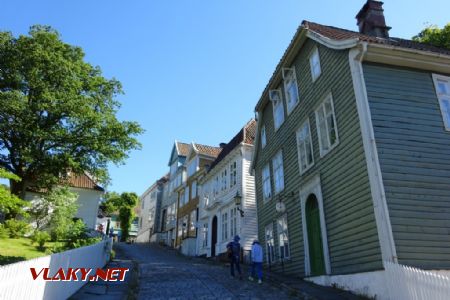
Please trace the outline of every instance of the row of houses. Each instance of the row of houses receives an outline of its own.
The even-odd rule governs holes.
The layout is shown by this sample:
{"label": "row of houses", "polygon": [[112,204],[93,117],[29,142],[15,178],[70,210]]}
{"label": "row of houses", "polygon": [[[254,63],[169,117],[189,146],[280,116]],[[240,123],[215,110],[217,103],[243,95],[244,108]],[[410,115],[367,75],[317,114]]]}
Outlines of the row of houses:
{"label": "row of houses", "polygon": [[244,250],[248,250],[253,239],[258,238],[265,249],[265,260],[273,269],[328,285],[335,283],[375,295],[387,261],[430,270],[450,270],[450,97],[450,51],[408,40],[390,37],[383,13],[382,2],[368,0],[356,15],[359,32],[303,21],[277,66],[255,107],[256,119],[248,122],[231,141],[218,147],[175,142],[169,160],[170,171],[161,184],[162,196],[152,207],[159,208],[160,220],[151,226],[159,235],[158,240],[178,249],[187,255],[217,256],[225,251],[225,245],[236,233],[241,236]]}

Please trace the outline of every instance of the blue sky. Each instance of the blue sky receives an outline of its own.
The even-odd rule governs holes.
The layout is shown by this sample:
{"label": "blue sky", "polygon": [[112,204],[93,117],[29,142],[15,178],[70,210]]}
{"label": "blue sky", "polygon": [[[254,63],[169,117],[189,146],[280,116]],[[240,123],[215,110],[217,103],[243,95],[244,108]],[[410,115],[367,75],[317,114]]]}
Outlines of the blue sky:
{"label": "blue sky", "polygon": [[[110,166],[112,182],[108,189],[120,192],[133,191],[140,194],[156,180],[168,171],[167,163],[174,140],[191,141],[213,145],[228,141],[254,114],[253,109],[279,60],[302,20],[307,20],[357,31],[355,16],[366,0],[327,1],[323,0],[307,1],[285,0],[281,1],[235,0],[219,1],[193,0],[163,1],[135,0],[131,1],[105,0],[55,0],[27,1],[15,0],[2,3],[0,23],[0,30],[12,31],[14,35],[27,34],[29,26],[36,24],[50,25],[59,31],[65,42],[82,47],[86,54],[86,60],[101,67],[105,76],[109,78],[114,77],[122,82],[125,95],[118,97],[122,104],[118,115],[120,119],[138,121],[146,131],[139,139],[143,145],[142,151],[133,151],[123,166]],[[401,0],[386,0],[384,6],[387,24],[392,27],[391,36],[409,38],[418,33],[427,23],[442,26],[450,21],[445,12],[450,11],[450,2],[446,0],[411,1]]]}

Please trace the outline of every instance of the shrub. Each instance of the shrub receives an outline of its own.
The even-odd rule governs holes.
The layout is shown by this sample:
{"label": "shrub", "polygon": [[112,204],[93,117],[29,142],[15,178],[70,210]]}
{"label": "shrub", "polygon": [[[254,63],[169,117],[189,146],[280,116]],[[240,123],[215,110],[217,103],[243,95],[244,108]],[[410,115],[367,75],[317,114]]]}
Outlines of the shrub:
{"label": "shrub", "polygon": [[24,236],[24,235],[29,229],[29,224],[23,221],[12,219],[5,221],[5,225],[9,232],[9,237],[12,238],[18,238]]}
{"label": "shrub", "polygon": [[44,251],[45,249],[45,243],[49,241],[50,240],[50,236],[47,232],[43,231],[35,231],[31,238],[33,242],[38,244],[37,248],[39,249],[37,250]]}
{"label": "shrub", "polygon": [[9,233],[7,228],[2,224],[0,224],[0,239],[3,239],[8,237]]}

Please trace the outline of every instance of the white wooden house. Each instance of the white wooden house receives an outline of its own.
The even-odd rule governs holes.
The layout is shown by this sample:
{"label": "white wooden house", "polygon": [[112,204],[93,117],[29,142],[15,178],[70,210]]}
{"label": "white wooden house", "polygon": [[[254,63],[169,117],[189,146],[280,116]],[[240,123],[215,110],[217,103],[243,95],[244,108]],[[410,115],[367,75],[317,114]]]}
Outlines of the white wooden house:
{"label": "white wooden house", "polygon": [[[199,209],[199,220],[197,225],[199,230],[197,237],[197,254],[201,256],[214,257],[226,252],[226,244],[232,240],[235,235],[240,235],[243,251],[249,251],[253,240],[257,237],[257,220],[254,181],[250,168],[256,125],[256,121],[251,119],[239,132],[236,136],[223,146],[223,150],[210,167],[209,170],[199,182],[201,186]],[[236,205],[235,199],[238,194],[241,200],[240,206]]]}

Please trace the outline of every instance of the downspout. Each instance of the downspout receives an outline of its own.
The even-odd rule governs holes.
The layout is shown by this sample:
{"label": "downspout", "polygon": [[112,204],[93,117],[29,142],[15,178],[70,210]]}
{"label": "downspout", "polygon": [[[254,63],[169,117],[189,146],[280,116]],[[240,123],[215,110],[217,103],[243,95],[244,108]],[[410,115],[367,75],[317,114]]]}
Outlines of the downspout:
{"label": "downspout", "polygon": [[378,155],[369,103],[367,93],[363,70],[362,63],[368,50],[368,42],[360,42],[357,46],[349,51],[349,61],[352,77],[362,137],[366,160],[368,174],[374,209],[374,213],[377,229],[383,263],[388,262],[398,262],[389,213]]}

